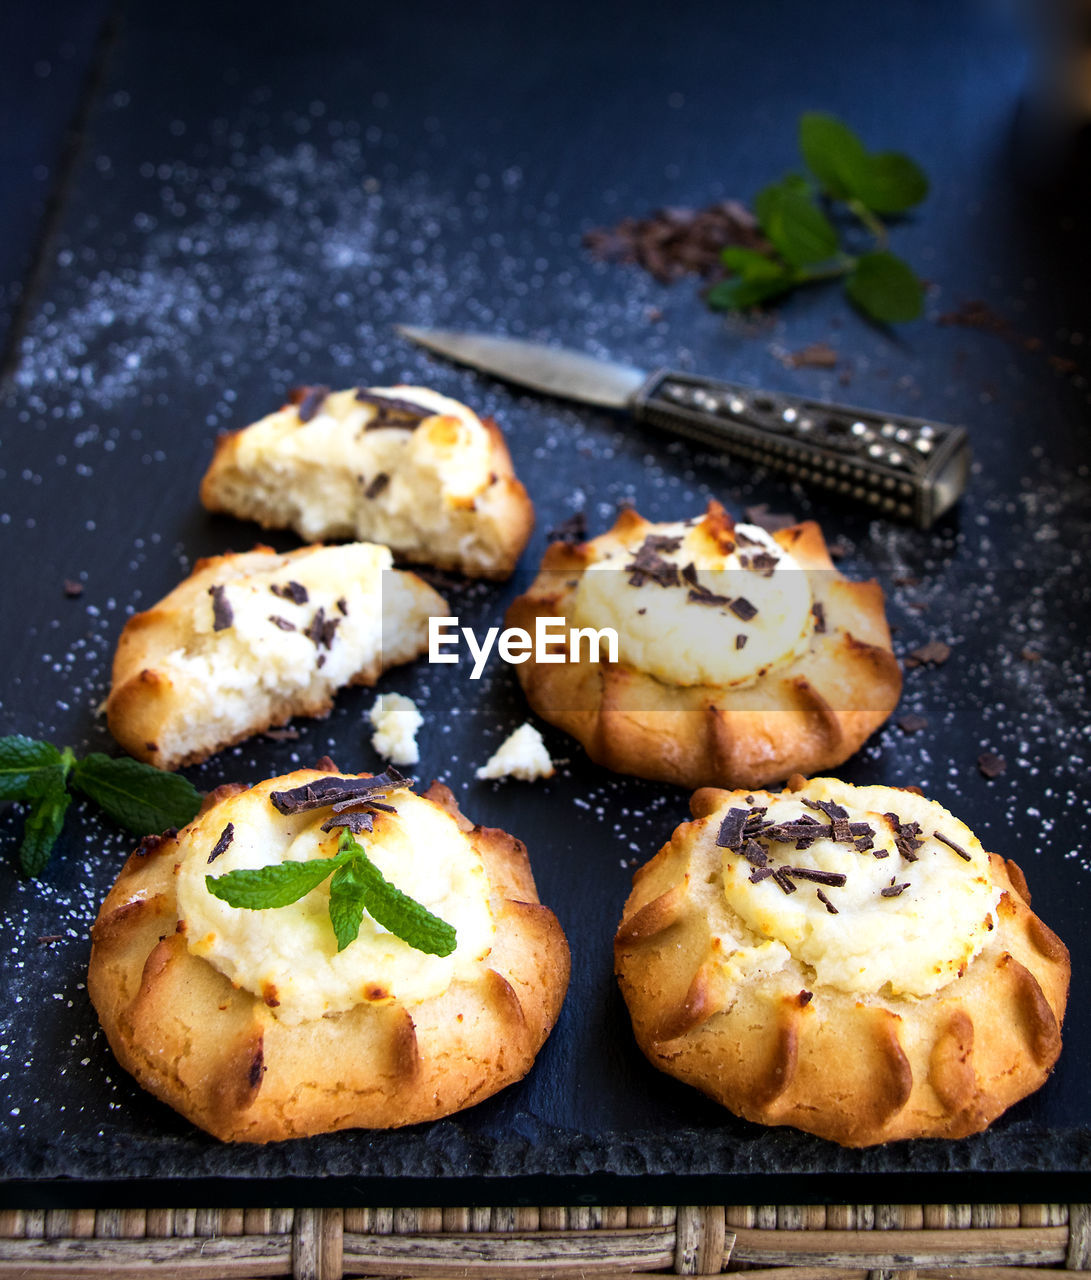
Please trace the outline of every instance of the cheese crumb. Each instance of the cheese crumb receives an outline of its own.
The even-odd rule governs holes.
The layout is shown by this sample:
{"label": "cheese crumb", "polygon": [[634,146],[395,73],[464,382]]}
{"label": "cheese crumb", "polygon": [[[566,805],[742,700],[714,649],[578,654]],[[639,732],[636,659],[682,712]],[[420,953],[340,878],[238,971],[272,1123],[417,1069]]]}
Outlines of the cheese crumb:
{"label": "cheese crumb", "polygon": [[415,735],[423,723],[423,718],[412,698],[396,693],[388,693],[377,697],[369,713],[370,720],[375,729],[371,742],[375,750],[386,759],[397,765],[411,765],[420,762],[419,750]]}
{"label": "cheese crumb", "polygon": [[555,772],[553,764],[539,731],[528,721],[511,733],[485,765],[476,770],[476,778],[481,779],[498,779],[512,777],[525,781],[551,777]]}

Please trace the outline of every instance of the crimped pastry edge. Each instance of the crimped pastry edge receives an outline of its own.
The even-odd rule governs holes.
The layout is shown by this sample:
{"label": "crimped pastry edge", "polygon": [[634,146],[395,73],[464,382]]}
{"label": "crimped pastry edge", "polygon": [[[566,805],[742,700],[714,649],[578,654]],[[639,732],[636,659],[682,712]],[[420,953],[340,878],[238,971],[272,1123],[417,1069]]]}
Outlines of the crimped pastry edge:
{"label": "crimped pastry edge", "polygon": [[[589,656],[558,664],[538,664],[532,656],[516,670],[529,703],[538,715],[576,737],[592,760],[617,772],[687,786],[756,787],[783,780],[794,773],[818,773],[844,763],[891,714],[901,693],[901,671],[891,647],[881,588],[875,581],[851,582],[835,570],[819,526],[808,520],[772,535],[808,574],[814,598],[825,606],[826,632],[814,635],[806,654],[745,689],[669,685],[622,663],[592,662]],[[613,545],[656,527],[627,507],[607,533],[575,548],[559,541],[546,549],[537,578],[509,607],[505,623],[534,632],[536,618],[562,616],[570,623],[575,587],[596,545]],[[712,500],[707,511],[724,519],[723,507]]]}
{"label": "crimped pastry edge", "polygon": [[750,792],[703,788],[691,798],[694,821],[680,824],[655,858],[637,870],[615,940],[615,970],[640,1049],[657,1068],[695,1087],[739,1116],[769,1126],[789,1125],[852,1148],[919,1137],[957,1138],[981,1131],[1010,1106],[1044,1085],[1058,1057],[1071,968],[1067,947],[1032,911],[1025,878],[1016,863],[989,853],[990,877],[1002,892],[995,931],[964,973],[931,998],[860,996],[820,987],[798,963],[786,975],[747,980],[727,992],[715,983],[716,959],[706,914],[694,907],[695,889],[717,878],[720,851],[706,841],[703,853],[696,835],[702,821]]}
{"label": "crimped pastry edge", "polygon": [[[524,844],[503,831],[470,824],[448,788],[436,781],[423,795],[451,814],[481,857],[489,880],[496,931],[493,947],[473,981],[457,981],[444,993],[407,1007],[399,1002],[359,1005],[351,1010],[295,1025],[280,1024],[259,998],[233,985],[205,960],[191,954],[179,929],[172,856],[178,841],[173,834],[146,839],[125,864],[93,927],[87,989],[117,1061],[150,1093],[220,1140],[259,1143],[349,1128],[388,1128],[437,1119],[481,1101],[526,1075],[556,1021],[568,985],[569,947],[555,914],[540,903]],[[301,770],[277,780],[290,788],[322,775],[317,770]],[[230,785],[210,794],[203,811],[247,787]]]}

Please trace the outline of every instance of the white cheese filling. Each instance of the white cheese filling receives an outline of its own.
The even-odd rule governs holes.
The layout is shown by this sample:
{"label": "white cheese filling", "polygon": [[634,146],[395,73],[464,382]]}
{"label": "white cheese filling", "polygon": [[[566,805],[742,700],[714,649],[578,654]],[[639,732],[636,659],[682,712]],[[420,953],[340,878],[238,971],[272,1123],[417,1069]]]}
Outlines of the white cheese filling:
{"label": "white cheese filling", "polygon": [[[828,816],[804,805],[801,800],[832,801],[847,811],[849,823],[867,823],[874,833],[872,849],[823,837],[801,851],[794,843],[756,836],[772,867],[808,869],[844,877],[844,884],[824,884],[797,877],[795,892],[786,892],[775,876],[762,875],[742,852],[723,849],[723,889],[728,905],[765,944],[760,954],[765,966],[777,955],[782,968],[790,956],[814,970],[816,983],[846,992],[923,997],[932,995],[958,976],[982,949],[995,923],[1000,891],[990,879],[987,854],[971,831],[942,806],[907,792],[884,787],[852,787],[831,779],[817,779],[795,795],[772,797],[760,792],[755,795],[755,806],[768,806],[764,821],[783,824],[807,815],[830,827]],[[899,852],[891,812],[901,824],[919,823],[919,847],[910,846],[915,862]],[[708,838],[714,840],[729,809],[744,807],[731,802],[709,820]],[[936,835],[958,844],[967,859]]]}
{"label": "white cheese filling", "polygon": [[[328,807],[285,817],[269,801],[269,792],[296,785],[295,780],[273,779],[217,805],[184,830],[180,838],[181,861],[176,878],[179,910],[190,952],[204,958],[229,979],[265,1001],[280,1021],[297,1023],[350,1009],[361,1002],[399,1001],[411,1005],[442,993],[490,952],[495,931],[486,872],[480,858],[453,819],[437,805],[404,789],[388,793],[396,814],[375,813],[373,832],[355,837],[388,881],[455,928],[457,943],[453,953],[445,958],[418,951],[364,914],[358,938],[340,952],[329,917],[329,879],[289,906],[259,910],[232,907],[207,892],[205,876],[334,855],[341,831],[323,832],[320,825],[332,815]],[[226,849],[209,865],[209,856],[230,821],[234,830]]]}
{"label": "white cheese filling", "polygon": [[619,660],[670,685],[746,686],[755,682],[771,668],[793,661],[806,647],[813,628],[812,595],[806,572],[761,528],[743,523],[735,526],[736,543],[728,552],[703,521],[657,525],[650,530],[654,554],[679,574],[668,586],[632,569],[647,534],[636,535],[625,547],[608,550],[587,566],[576,589],[573,617],[576,626],[611,627],[618,633]]}

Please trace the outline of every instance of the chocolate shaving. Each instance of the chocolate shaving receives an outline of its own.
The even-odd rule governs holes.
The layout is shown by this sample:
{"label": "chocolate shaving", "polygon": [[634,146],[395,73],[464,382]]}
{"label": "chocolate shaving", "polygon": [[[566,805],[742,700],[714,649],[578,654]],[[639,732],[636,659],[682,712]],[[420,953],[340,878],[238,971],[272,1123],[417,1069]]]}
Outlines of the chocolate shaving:
{"label": "chocolate shaving", "polygon": [[802,879],[831,887],[843,887],[847,878],[845,874],[809,868],[788,867],[781,868],[785,874],[798,879]]}
{"label": "chocolate shaving", "polygon": [[291,741],[298,740],[301,736],[299,729],[288,727],[286,728],[278,728],[265,730],[262,736],[273,741]]}
{"label": "chocolate shaving", "polygon": [[330,392],[330,387],[322,385],[317,385],[296,389],[289,397],[293,399],[299,393],[299,399],[295,401],[297,405],[297,412],[300,423],[307,423],[315,417]]}
{"label": "chocolate shaving", "polygon": [[664,547],[664,544],[675,543],[680,546],[681,539],[673,539],[649,536],[637,550],[632,561],[623,568],[630,573],[629,584],[638,587],[643,586],[646,581],[650,580],[663,587],[679,586],[680,574],[677,566],[663,559],[658,552],[663,549],[673,550],[677,547]]}
{"label": "chocolate shaving", "polygon": [[695,588],[699,586],[695,564],[691,561],[681,569],[681,575],[682,579]]}
{"label": "chocolate shaving", "polygon": [[[759,540],[752,537],[736,527],[734,534],[737,543],[740,548],[762,548],[765,544]],[[759,522],[755,520],[750,520],[749,523],[758,524]],[[757,508],[748,509],[748,517],[750,511],[756,511]]]}
{"label": "chocolate shaving", "polygon": [[270,590],[275,596],[292,601],[296,605],[306,604],[310,598],[306,588],[300,583],[293,581],[284,584],[272,584]]}
{"label": "chocolate shaving", "polygon": [[350,812],[336,813],[322,824],[321,830],[328,832],[336,828],[347,828],[355,835],[373,831],[373,814],[368,811],[355,810]]}
{"label": "chocolate shaving", "polygon": [[780,558],[767,551],[762,552],[750,558],[748,567],[763,577],[771,577],[779,563]]}
{"label": "chocolate shaving", "polygon": [[749,879],[750,883],[758,883],[774,875],[774,871],[772,867],[767,864],[764,866],[755,868],[751,873]]}
{"label": "chocolate shaving", "polygon": [[642,545],[655,553],[670,554],[678,550],[684,539],[680,536],[656,535],[648,534]]}
{"label": "chocolate shaving", "polygon": [[83,594],[84,588],[80,582],[72,579],[65,579],[63,583],[63,593],[68,598],[77,598]]}
{"label": "chocolate shaving", "polygon": [[213,608],[213,631],[218,632],[231,627],[233,623],[233,610],[230,603],[226,597],[226,587],[222,584],[218,584],[209,588],[209,594],[212,598]]}
{"label": "chocolate shaving", "polygon": [[391,766],[382,773],[369,778],[349,778],[334,776],[314,780],[292,790],[271,792],[270,802],[282,814],[289,815],[324,807],[330,807],[348,800],[365,803],[384,797],[389,791],[411,786],[411,781]]}
{"label": "chocolate shaving", "polygon": [[905,734],[909,735],[920,731],[927,727],[929,722],[924,716],[911,712],[903,716],[896,721],[897,725]]}
{"label": "chocolate shaving", "polygon": [[733,614],[742,621],[746,622],[751,620],[757,615],[758,611],[754,605],[742,596],[730,601],[728,606]]}
{"label": "chocolate shaving", "polygon": [[947,846],[952,850],[961,858],[966,861],[972,861],[972,856],[962,847],[941,833],[937,831],[933,833],[933,838]]}
{"label": "chocolate shaving", "polygon": [[1004,757],[992,752],[987,752],[980,754],[977,760],[978,769],[986,779],[992,780],[1002,775],[1006,771],[1007,763]]}
{"label": "chocolate shaving", "polygon": [[347,601],[344,597],[339,597],[335,603],[338,610],[343,616],[347,616],[349,611]]}
{"label": "chocolate shaving", "polygon": [[814,621],[814,631],[818,634],[822,634],[826,632],[827,627],[824,606],[821,602],[816,601],[812,605],[811,611]]}
{"label": "chocolate shaving", "polygon": [[797,887],[788,876],[784,868],[778,868],[772,872],[773,878],[781,889],[788,895],[797,891]]}
{"label": "chocolate shaving", "polygon": [[894,813],[886,813],[885,816],[890,823],[894,833],[896,847],[903,858],[910,862],[918,861],[917,851],[925,842],[920,838],[921,828],[919,824],[915,822],[903,824]]}
{"label": "chocolate shaving", "polygon": [[435,411],[402,399],[383,396],[359,387],[355,394],[355,400],[376,407],[377,413],[367,424],[365,430],[372,430],[384,427],[391,427],[412,430],[422,421],[434,415]]}
{"label": "chocolate shaving", "polygon": [[754,866],[758,867],[765,866],[768,861],[768,855],[756,839],[748,839],[740,851],[743,857]]}
{"label": "chocolate shaving", "polygon": [[563,520],[547,532],[546,537],[548,542],[561,542],[567,545],[578,545],[586,541],[588,529],[586,512],[582,508]]}
{"label": "chocolate shaving", "polygon": [[270,615],[268,620],[283,631],[293,632],[297,630],[296,625],[283,617],[276,615]]}
{"label": "chocolate shaving", "polygon": [[891,885],[883,888],[880,892],[881,896],[891,898],[898,896],[909,886],[909,882],[895,884],[892,879]]}
{"label": "chocolate shaving", "polygon": [[340,622],[340,618],[327,618],[323,608],[319,606],[310,624],[302,633],[320,649],[330,649]]}
{"label": "chocolate shaving", "polygon": [[816,894],[818,898],[824,905],[828,913],[833,914],[839,914],[838,910],[821,888],[817,888]]}
{"label": "chocolate shaving", "polygon": [[826,341],[816,341],[794,352],[788,353],[782,357],[782,363],[789,368],[803,368],[807,367],[833,369],[837,366],[839,357],[837,351]]}
{"label": "chocolate shaving", "polygon": [[740,650],[745,647],[748,637],[744,634],[740,634],[735,636],[735,646],[736,650]]}
{"label": "chocolate shaving", "polygon": [[727,848],[738,852],[742,845],[744,827],[749,817],[750,811],[740,808],[731,808],[722,821],[716,841],[717,846]]}
{"label": "chocolate shaving", "polygon": [[713,606],[730,606],[731,602],[729,597],[714,593],[702,585],[697,584],[688,591],[688,601],[696,603]]}
{"label": "chocolate shaving", "polygon": [[798,1001],[800,1007],[804,1007],[812,1001],[813,997],[813,993],[808,990],[804,989],[799,992]]}
{"label": "chocolate shaving", "polygon": [[211,851],[207,860],[210,864],[226,851],[232,842],[234,831],[234,827],[232,823],[228,822],[219,837],[219,838]]}
{"label": "chocolate shaving", "polygon": [[373,478],[364,491],[365,498],[370,499],[374,499],[385,490],[388,485],[391,477],[385,472],[380,472]]}
{"label": "chocolate shaving", "polygon": [[393,813],[397,812],[395,806],[372,799],[361,800],[355,797],[351,797],[334,803],[332,807],[334,812],[338,813],[349,810],[362,804],[366,804],[371,809]]}
{"label": "chocolate shaving", "polygon": [[938,640],[931,640],[924,645],[913,650],[906,656],[905,663],[906,667],[911,669],[923,665],[941,665],[947,661],[951,654],[951,645]]}

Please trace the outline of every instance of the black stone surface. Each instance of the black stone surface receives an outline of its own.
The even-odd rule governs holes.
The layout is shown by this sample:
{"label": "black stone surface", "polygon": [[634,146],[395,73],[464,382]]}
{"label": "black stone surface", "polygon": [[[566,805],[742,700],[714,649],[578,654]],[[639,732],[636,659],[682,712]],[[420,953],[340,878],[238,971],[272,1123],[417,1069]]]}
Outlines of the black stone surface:
{"label": "black stone surface", "polygon": [[[1080,1198],[1091,1188],[1088,984],[1088,541],[1086,255],[1081,207],[1022,184],[1012,136],[1026,63],[1022,34],[997,9],[895,0],[883,6],[740,3],[714,16],[707,5],[449,6],[416,0],[394,7],[188,4],[183,8],[128,2],[51,255],[1,407],[0,537],[4,547],[0,729],[110,751],[98,708],[123,619],[168,591],[199,556],[275,538],[200,510],[195,492],[216,432],[260,417],[292,384],[421,381],[498,418],[540,515],[523,568],[537,564],[549,528],[582,506],[598,533],[626,500],[654,519],[693,514],[713,495],[737,511],[754,502],[820,519],[847,572],[883,581],[900,654],[936,637],[953,646],[947,664],[908,671],[901,708],[929,721],[912,735],[889,723],[841,773],[848,781],[920,785],[1026,870],[1039,912],[1072,946],[1074,973],[1065,1049],[1052,1080],[978,1138],[849,1152],[805,1135],[750,1126],[651,1069],[635,1049],[611,973],[610,943],[632,872],[687,814],[683,791],[606,774],[546,726],[558,776],[534,785],[476,783],[472,772],[527,714],[511,670],[494,663],[476,684],[464,667],[402,669],[382,686],[412,694],[426,715],[418,777],[446,780],[471,817],[527,836],[542,897],[556,909],[574,948],[573,984],[559,1026],[527,1080],[460,1117],[400,1132],[352,1133],[262,1148],[221,1147],[143,1093],[112,1061],[83,989],[90,923],[131,842],[88,807],[75,805],[48,875],[27,885],[12,871],[22,815],[1,814],[0,1162],[10,1203],[100,1203],[221,1194],[265,1203],[381,1196],[384,1202],[639,1199]],[[524,395],[428,358],[393,335],[395,322],[469,327],[552,339],[648,367],[666,365],[966,423],[978,453],[972,487],[957,512],[928,534],[886,524],[606,414]],[[795,163],[795,120],[812,106],[840,112],[876,147],[909,149],[931,173],[933,194],[893,241],[931,282],[927,319],[889,334],[866,325],[832,289],[797,295],[767,319],[728,322],[704,309],[691,282],[663,288],[633,269],[591,262],[579,243],[584,230],[656,207],[743,197]],[[256,779],[330,753],[344,768],[377,768],[363,717],[373,695],[353,690],[294,742],[253,741],[189,772],[197,786]],[[526,576],[507,585],[456,588],[451,601],[465,623],[495,622]],[[978,298],[1007,321],[1003,333],[950,326],[939,318]],[[837,370],[788,369],[783,356],[821,338],[839,350]],[[987,782],[975,762],[986,749],[1006,756],[1007,772]],[[82,597],[65,598],[64,578],[82,581]]]}

